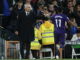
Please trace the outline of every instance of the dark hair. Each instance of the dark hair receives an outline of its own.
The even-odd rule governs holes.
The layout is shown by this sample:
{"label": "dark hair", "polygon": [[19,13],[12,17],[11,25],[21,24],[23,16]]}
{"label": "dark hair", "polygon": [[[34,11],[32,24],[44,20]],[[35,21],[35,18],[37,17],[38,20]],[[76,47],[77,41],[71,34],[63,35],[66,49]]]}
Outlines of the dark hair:
{"label": "dark hair", "polygon": [[73,0],[67,0],[67,2],[73,2]]}
{"label": "dark hair", "polygon": [[75,17],[72,13],[69,18],[72,19],[76,18]]}
{"label": "dark hair", "polygon": [[45,21],[49,20],[49,17],[44,16],[43,19]]}
{"label": "dark hair", "polygon": [[79,2],[75,5],[78,6],[80,5],[80,2]]}
{"label": "dark hair", "polygon": [[59,13],[63,12],[62,8],[60,7],[57,8],[57,13]]}
{"label": "dark hair", "polygon": [[48,10],[48,7],[46,5],[42,8],[45,10]]}
{"label": "dark hair", "polygon": [[18,3],[23,3],[23,1],[21,0],[19,0]]}

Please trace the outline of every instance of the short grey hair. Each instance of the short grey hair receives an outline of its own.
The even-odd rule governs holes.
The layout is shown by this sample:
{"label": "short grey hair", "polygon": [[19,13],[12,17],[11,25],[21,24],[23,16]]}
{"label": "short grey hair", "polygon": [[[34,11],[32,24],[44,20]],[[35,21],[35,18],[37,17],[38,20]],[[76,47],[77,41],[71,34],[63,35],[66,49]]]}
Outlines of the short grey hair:
{"label": "short grey hair", "polygon": [[26,3],[24,6],[25,10],[27,7],[28,5],[32,11],[32,6],[30,4]]}

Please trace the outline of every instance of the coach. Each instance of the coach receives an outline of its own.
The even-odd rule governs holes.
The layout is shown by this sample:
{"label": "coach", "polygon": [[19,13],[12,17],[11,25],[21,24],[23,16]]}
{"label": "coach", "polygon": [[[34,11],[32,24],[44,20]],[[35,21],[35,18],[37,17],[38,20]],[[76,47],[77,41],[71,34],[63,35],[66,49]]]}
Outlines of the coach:
{"label": "coach", "polygon": [[[29,58],[28,55],[29,57],[30,45],[31,41],[34,40],[34,24],[36,21],[36,17],[33,12],[32,9],[31,5],[29,4],[25,4],[24,7],[24,11],[20,14],[18,23],[17,28],[18,32],[14,32],[17,34],[18,34],[20,42],[20,48],[21,56],[24,60],[24,58],[28,59]],[[26,52],[27,50],[26,55],[25,57],[24,55],[24,49],[26,46]]]}

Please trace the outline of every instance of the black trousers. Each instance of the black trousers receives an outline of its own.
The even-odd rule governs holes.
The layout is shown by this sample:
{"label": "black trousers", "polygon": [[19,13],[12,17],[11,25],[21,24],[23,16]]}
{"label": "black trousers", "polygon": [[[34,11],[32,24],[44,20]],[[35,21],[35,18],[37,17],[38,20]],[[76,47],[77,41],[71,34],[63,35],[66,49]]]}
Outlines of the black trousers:
{"label": "black trousers", "polygon": [[[30,42],[26,42],[20,41],[20,51],[22,59],[29,59],[30,46]],[[26,54],[24,54],[24,49],[26,49]]]}
{"label": "black trousers", "polygon": [[37,59],[39,58],[39,50],[31,50],[33,57]]}

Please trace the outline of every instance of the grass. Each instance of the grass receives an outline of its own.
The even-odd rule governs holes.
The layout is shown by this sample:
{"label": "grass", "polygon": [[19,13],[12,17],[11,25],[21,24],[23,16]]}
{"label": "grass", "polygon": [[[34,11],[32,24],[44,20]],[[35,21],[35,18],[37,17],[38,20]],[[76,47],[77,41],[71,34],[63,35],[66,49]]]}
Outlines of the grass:
{"label": "grass", "polygon": [[[5,60],[80,60],[80,59],[2,59]],[[1,58],[0,60],[2,60]]]}

